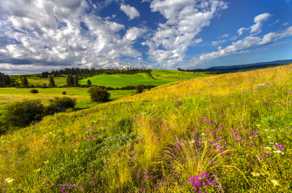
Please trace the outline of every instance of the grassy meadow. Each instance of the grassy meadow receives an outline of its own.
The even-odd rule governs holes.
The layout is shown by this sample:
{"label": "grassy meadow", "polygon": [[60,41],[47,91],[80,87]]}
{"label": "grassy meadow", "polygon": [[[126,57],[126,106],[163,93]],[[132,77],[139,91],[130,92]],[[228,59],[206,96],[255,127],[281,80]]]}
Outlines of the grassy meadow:
{"label": "grassy meadow", "polygon": [[[81,85],[87,85],[87,80],[91,80],[93,85],[117,88],[128,86],[147,85],[151,85],[156,86],[177,81],[190,79],[198,77],[205,76],[205,73],[200,73],[184,72],[173,70],[152,70],[152,72],[148,74],[143,72],[139,73],[131,74],[115,73],[117,74],[99,74],[94,76],[81,79],[80,82]],[[32,85],[39,87],[45,85],[49,84],[48,78],[44,78],[36,75],[27,76],[28,82]],[[53,78],[57,87],[62,87],[66,85],[66,76],[65,75],[61,76],[57,76]],[[20,76],[14,76],[15,80],[19,80]]]}
{"label": "grassy meadow", "polygon": [[[1,115],[4,111],[6,106],[12,103],[28,100],[41,100],[45,104],[50,100],[56,97],[62,97],[66,96],[74,98],[77,102],[76,107],[79,109],[89,108],[97,104],[91,102],[88,92],[88,88],[70,87],[65,87],[66,83],[66,75],[53,77],[57,88],[35,88],[40,92],[37,94],[33,94],[29,92],[34,88],[0,88],[0,122],[1,120]],[[152,70],[151,75],[147,73],[125,74],[101,74],[79,80],[81,85],[87,85],[87,80],[90,79],[93,85],[103,86],[107,87],[118,88],[129,86],[146,85],[156,86],[173,82],[199,77],[205,75],[203,73],[181,72],[173,70]],[[45,85],[48,85],[48,78],[43,78],[37,75],[29,75],[27,77],[29,84],[38,87]],[[136,90],[110,90],[111,96],[111,100],[115,100],[122,97],[131,95],[135,94]],[[13,78],[20,82],[20,76],[13,76]],[[65,91],[66,95],[61,94]]]}
{"label": "grassy meadow", "polygon": [[[40,122],[25,128],[0,136],[0,192],[8,193],[13,192],[71,192],[122,193],[130,192],[145,193],[223,192],[242,193],[271,192],[292,192],[291,180],[292,174],[292,65],[286,66],[253,71],[201,77],[191,80],[182,80],[174,84],[163,85],[137,95],[127,96],[108,103],[96,105],[89,109],[68,113],[61,113],[46,117]],[[10,93],[16,93],[12,100],[29,95],[28,90],[0,90],[0,101],[7,101]],[[40,89],[40,93],[33,96],[46,97],[61,93],[64,88],[53,91]],[[68,95],[79,97],[86,101],[85,90],[67,90]],[[174,77],[157,71],[161,79],[170,80]]]}
{"label": "grassy meadow", "polygon": [[[30,76],[29,78],[28,76],[28,80],[30,84],[35,85],[44,85],[44,84],[48,85],[48,78],[43,78],[35,76]],[[66,85],[66,77],[64,76],[56,76],[58,77],[54,77],[54,79],[56,86],[61,87]]]}
{"label": "grassy meadow", "polygon": [[181,80],[191,79],[199,76],[203,76],[203,74],[201,73],[183,72],[172,70],[152,70],[151,75],[147,73],[127,74],[102,74],[87,78],[83,79],[80,83],[83,85],[87,85],[87,80],[91,81],[93,85],[103,86],[117,88],[128,86],[145,85],[151,85],[156,86],[172,82],[175,82]]}
{"label": "grassy meadow", "polygon": [[[40,92],[36,94],[31,93],[31,88],[0,88],[0,123],[3,115],[7,105],[17,102],[25,101],[30,100],[39,100],[46,105],[48,101],[57,97],[68,97],[72,98],[76,100],[76,109],[83,109],[91,107],[97,104],[97,103],[91,101],[88,91],[88,88],[76,88],[70,87],[72,88],[36,88]],[[131,95],[135,94],[136,90],[113,90],[109,91],[111,95],[110,99],[115,100],[122,97]],[[66,91],[66,95],[61,94]]]}

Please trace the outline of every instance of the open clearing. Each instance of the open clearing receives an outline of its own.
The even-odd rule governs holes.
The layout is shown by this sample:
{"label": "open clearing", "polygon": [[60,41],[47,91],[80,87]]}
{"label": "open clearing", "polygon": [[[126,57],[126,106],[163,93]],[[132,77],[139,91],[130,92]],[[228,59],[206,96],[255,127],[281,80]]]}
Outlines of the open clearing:
{"label": "open clearing", "polygon": [[[34,94],[30,93],[31,87],[30,89],[26,88],[1,88],[0,91],[0,110],[4,108],[4,106],[10,103],[17,102],[25,100],[40,100],[44,102],[45,103],[49,100],[54,98],[55,97],[62,97],[66,96],[74,98],[77,100],[77,108],[87,108],[95,104],[91,102],[90,97],[88,93],[88,88],[36,88],[39,92],[38,94]],[[112,90],[114,91],[110,91],[112,100],[135,93],[135,90]],[[61,94],[65,91],[66,95]]]}

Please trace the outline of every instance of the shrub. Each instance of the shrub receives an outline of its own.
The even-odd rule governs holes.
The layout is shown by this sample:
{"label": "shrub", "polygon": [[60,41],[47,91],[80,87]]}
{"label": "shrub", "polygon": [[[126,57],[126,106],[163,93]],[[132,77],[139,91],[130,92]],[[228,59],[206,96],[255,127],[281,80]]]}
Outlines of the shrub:
{"label": "shrub", "polygon": [[0,136],[6,132],[7,131],[7,127],[5,123],[3,122],[5,121],[0,120]]}
{"label": "shrub", "polygon": [[50,88],[55,87],[56,87],[55,80],[54,82],[54,77],[53,76],[49,76],[49,82],[48,87],[52,87]]}
{"label": "shrub", "polygon": [[105,88],[97,87],[93,87],[89,89],[89,93],[91,97],[92,101],[97,102],[105,102],[109,101],[110,95],[110,94]]}
{"label": "shrub", "polygon": [[91,80],[88,79],[87,81],[87,85],[88,87],[92,86],[92,84]]}
{"label": "shrub", "polygon": [[19,127],[24,126],[26,126],[35,121],[37,121],[41,120],[44,114],[45,109],[41,102],[37,100],[33,100],[31,101],[27,101],[14,103],[8,106],[5,115],[4,114],[6,122],[7,120],[8,125]]}
{"label": "shrub", "polygon": [[145,86],[143,85],[138,85],[136,88],[136,93],[140,93],[144,92],[145,88]]}
{"label": "shrub", "polygon": [[36,89],[32,89],[31,91],[30,89],[30,93],[35,94],[39,93],[40,92]]}
{"label": "shrub", "polygon": [[67,97],[64,97],[60,98],[56,98],[50,101],[50,103],[47,107],[47,114],[53,114],[59,112],[63,112],[67,110],[67,109],[74,108],[76,104],[76,101],[74,99]]}
{"label": "shrub", "polygon": [[20,80],[21,82],[21,86],[25,88],[28,88],[29,87],[29,83],[27,77],[23,76],[23,78],[22,76]]}

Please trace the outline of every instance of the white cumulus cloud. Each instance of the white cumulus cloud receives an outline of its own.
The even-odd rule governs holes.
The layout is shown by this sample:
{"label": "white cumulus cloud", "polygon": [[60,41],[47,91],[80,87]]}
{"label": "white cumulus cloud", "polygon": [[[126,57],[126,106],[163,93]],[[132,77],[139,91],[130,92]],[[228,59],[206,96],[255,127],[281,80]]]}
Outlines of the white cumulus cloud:
{"label": "white cumulus cloud", "polygon": [[122,12],[123,11],[131,20],[136,18],[140,16],[140,14],[136,8],[132,6],[124,4],[121,4],[120,8]]}
{"label": "white cumulus cloud", "polygon": [[183,61],[186,52],[190,45],[196,42],[195,39],[200,39],[198,36],[201,31],[207,26],[210,25],[211,20],[215,16],[217,12],[227,7],[226,2],[219,0],[207,0],[203,1],[193,0],[153,0],[151,3],[151,8],[153,12],[158,12],[166,18],[166,23],[161,23],[151,39],[146,42],[149,47],[149,54],[152,59],[161,64],[163,64],[163,67],[172,67],[179,63]]}
{"label": "white cumulus cloud", "polygon": [[264,22],[268,20],[271,16],[271,14],[269,13],[263,13],[259,15],[257,15],[254,19],[254,24],[255,25],[251,26],[250,31],[252,33],[257,33],[261,32],[262,27]]}
{"label": "white cumulus cloud", "polygon": [[223,48],[219,48],[215,51],[207,53],[205,53],[197,57],[193,58],[190,62],[191,65],[197,65],[207,61],[225,56],[233,54],[258,46],[266,45],[274,42],[280,39],[281,39],[292,36],[292,26],[289,27],[283,31],[279,32],[271,32],[266,34],[262,36],[258,36],[250,35],[242,39],[233,42],[229,45]]}
{"label": "white cumulus cloud", "polygon": [[[105,19],[93,14],[87,13],[88,7],[87,1],[79,0],[29,0],[25,1],[21,0],[0,1],[0,17],[5,19],[0,21],[0,36],[12,41],[5,45],[1,45],[0,61],[8,58],[12,61],[28,61],[35,64],[35,70],[40,68],[36,66],[51,65],[54,69],[57,65],[61,66],[90,67],[111,67],[119,64],[120,58],[124,56],[136,58],[141,55],[138,51],[133,48],[133,42],[146,30],[135,27],[127,30],[125,26],[116,22]],[[20,64],[11,64],[13,66]],[[25,67],[25,65],[17,68]]]}

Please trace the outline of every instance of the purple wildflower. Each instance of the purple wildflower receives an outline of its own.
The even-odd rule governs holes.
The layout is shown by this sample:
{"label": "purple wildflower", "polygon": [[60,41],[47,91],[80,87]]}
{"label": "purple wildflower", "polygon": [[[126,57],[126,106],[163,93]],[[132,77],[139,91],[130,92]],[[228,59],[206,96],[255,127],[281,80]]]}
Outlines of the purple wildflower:
{"label": "purple wildflower", "polygon": [[234,129],[232,129],[232,134],[234,139],[238,142],[242,141],[240,140],[242,139],[240,134],[238,130]]}
{"label": "purple wildflower", "polygon": [[70,193],[68,191],[72,190],[72,189],[76,188],[76,185],[74,184],[63,184],[61,185],[60,186],[60,192],[63,193]]}
{"label": "purple wildflower", "polygon": [[215,181],[214,178],[211,177],[208,172],[203,172],[198,175],[194,176],[191,176],[189,179],[189,181],[193,187],[194,191],[194,192],[198,193],[202,193],[202,192],[205,188],[210,187],[215,185]]}
{"label": "purple wildflower", "polygon": [[285,150],[285,146],[282,144],[276,143],[275,146],[276,149],[280,151],[284,151]]}
{"label": "purple wildflower", "polygon": [[208,125],[214,125],[214,121],[210,120],[208,117],[204,117],[200,120],[202,120],[202,122]]}
{"label": "purple wildflower", "polygon": [[225,150],[224,149],[223,147],[220,143],[217,142],[213,143],[213,145],[215,148],[217,152],[221,153]]}

